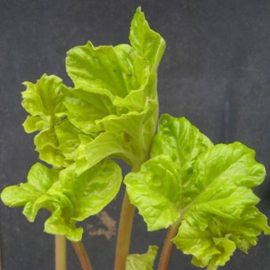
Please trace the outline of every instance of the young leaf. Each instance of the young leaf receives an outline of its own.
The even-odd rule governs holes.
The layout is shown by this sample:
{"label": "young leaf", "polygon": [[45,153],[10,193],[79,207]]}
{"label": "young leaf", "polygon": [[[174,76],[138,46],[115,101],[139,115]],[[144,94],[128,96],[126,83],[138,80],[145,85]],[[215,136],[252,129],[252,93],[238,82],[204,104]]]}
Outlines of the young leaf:
{"label": "young leaf", "polygon": [[36,149],[39,153],[39,158],[55,166],[68,166],[70,163],[66,161],[65,157],[59,148],[59,141],[55,132],[55,130],[62,121],[66,114],[66,109],[63,103],[64,96],[61,92],[62,84],[62,80],[56,76],[44,74],[35,84],[28,82],[23,83],[27,88],[22,94],[23,100],[22,105],[29,114],[23,125],[26,132],[31,133],[36,131],[40,131],[36,136],[34,140],[36,147]]}
{"label": "young leaf", "polygon": [[[37,81],[36,85],[30,82],[26,82],[22,83],[26,86],[26,90],[22,94],[23,100],[22,105],[28,113],[34,117],[41,118],[44,122],[44,128],[55,125],[61,118],[66,110],[62,102],[63,96],[60,91],[60,88],[62,84],[62,80],[58,77],[53,75],[49,76],[45,74]],[[27,122],[26,125],[25,123],[27,131]]]}
{"label": "young leaf", "polygon": [[[228,145],[220,144],[213,147],[211,142],[184,118],[179,119],[164,115],[160,120],[158,133],[155,137],[151,154],[152,158],[143,165],[138,173],[131,173],[126,176],[125,181],[131,202],[136,206],[146,222],[149,230],[154,230],[167,227],[175,222],[180,218],[182,224],[174,241],[179,249],[185,253],[194,255],[193,263],[199,267],[224,265],[237,246],[242,250],[247,251],[242,246],[249,247],[256,243],[257,236],[262,230],[266,233],[270,233],[266,218],[254,207],[260,201],[253,193],[251,188],[260,184],[265,176],[265,168],[254,160],[255,152],[238,142]],[[259,226],[249,231],[248,237],[240,236],[240,230],[235,230],[236,226],[246,226],[254,221],[255,215],[260,221]]]}
{"label": "young leaf", "polygon": [[[28,181],[27,183],[22,183],[19,185],[10,186],[4,189],[1,194],[1,198],[4,203],[10,207],[24,207],[24,213],[27,217],[29,221],[33,222],[36,216],[37,212],[34,206],[36,201],[41,197],[46,194],[51,187],[58,181],[59,175],[59,169],[49,169],[44,165],[40,163],[36,163],[30,170],[27,177]],[[50,204],[44,204],[44,208],[51,210],[53,210]]]}
{"label": "young leaf", "polygon": [[267,218],[261,213],[258,210],[255,206],[250,206],[245,209],[237,219],[229,219],[219,218],[215,215],[212,215],[209,219],[207,228],[204,230],[199,229],[199,226],[195,226],[185,219],[180,227],[177,235],[173,240],[177,247],[186,254],[192,254],[193,256],[192,263],[199,267],[203,267],[210,265],[211,267],[224,265],[229,259],[237,247],[244,252],[247,253],[249,248],[257,244],[257,236],[263,231],[268,234],[270,233],[270,229],[267,225]]}
{"label": "young leaf", "polygon": [[[160,62],[165,49],[165,42],[163,38],[157,33],[150,29],[149,25],[145,18],[144,14],[139,7],[135,14],[131,24],[129,39],[132,46],[142,57],[147,59],[149,63],[150,75],[150,81],[153,81],[154,86],[156,82],[157,70],[158,66]],[[148,93],[151,98],[155,98],[156,92],[151,89]]]}
{"label": "young leaf", "polygon": [[91,92],[98,93],[98,90],[102,90],[98,95],[105,95],[115,97],[125,98],[131,91],[137,90],[137,91],[144,87],[147,83],[149,71],[149,65],[147,60],[137,55],[133,48],[128,45],[119,45],[115,47],[109,46],[100,46],[95,48],[90,41],[84,46],[78,46],[68,51],[66,62],[67,71],[74,83],[76,88],[85,90]]}
{"label": "young leaf", "polygon": [[[142,12],[138,8],[131,25],[130,39],[135,48],[125,44],[114,46],[104,46],[94,47],[90,41],[84,46],[75,47],[68,52],[66,61],[67,71],[74,83],[76,89],[66,88],[61,91],[66,95],[64,104],[68,110],[67,114],[70,122],[85,134],[90,134],[95,137],[89,144],[85,145],[85,158],[82,157],[83,152],[80,148],[80,164],[79,173],[106,157],[111,156],[123,159],[127,163],[132,166],[142,163],[147,157],[153,136],[155,132],[158,112],[158,103],[156,95],[156,76],[157,68],[165,48],[165,42],[159,35],[149,28]],[[142,31],[144,37],[137,39],[138,31]],[[87,168],[86,159],[89,163]]]}
{"label": "young leaf", "polygon": [[76,222],[81,221],[92,215],[96,214],[104,208],[115,196],[118,192],[121,182],[121,171],[119,166],[114,162],[110,160],[105,160],[98,164],[77,177],[74,171],[74,164],[70,166],[66,169],[61,171],[58,169],[50,169],[39,163],[35,164],[28,173],[28,182],[17,186],[12,186],[8,187],[2,192],[1,197],[4,203],[11,207],[15,207],[19,206],[24,207],[23,213],[30,222],[34,221],[39,209],[44,208],[50,211],[52,214],[45,223],[45,232],[53,234],[65,235],[69,239],[73,241],[77,241],[81,240],[82,234],[82,228],[76,228]]}
{"label": "young leaf", "polygon": [[60,124],[55,127],[55,132],[58,142],[59,147],[58,148],[59,152],[64,156],[66,161],[70,161],[71,162],[75,160],[77,156],[77,151],[81,144],[80,136],[84,135],[82,132],[73,125],[71,123],[68,119],[64,119]]}
{"label": "young leaf", "polygon": [[149,246],[147,253],[143,254],[131,254],[127,256],[126,263],[126,270],[152,270],[153,268],[154,261],[156,257],[158,248],[157,246]]}

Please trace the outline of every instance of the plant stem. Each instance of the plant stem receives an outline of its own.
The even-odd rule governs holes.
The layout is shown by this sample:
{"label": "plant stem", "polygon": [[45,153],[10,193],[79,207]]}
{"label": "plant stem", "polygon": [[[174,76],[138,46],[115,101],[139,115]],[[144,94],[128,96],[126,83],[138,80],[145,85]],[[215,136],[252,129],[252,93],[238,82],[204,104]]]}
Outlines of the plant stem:
{"label": "plant stem", "polygon": [[[115,263],[114,268],[116,270],[125,270],[126,260],[127,255],[129,254],[129,250],[131,234],[132,228],[135,208],[130,202],[127,192],[125,192],[124,198],[122,206],[119,224],[117,240],[116,249]],[[139,171],[140,165],[138,166],[134,166],[132,169],[133,172]]]}
{"label": "plant stem", "polygon": [[131,234],[133,222],[135,207],[130,203],[129,198],[127,192],[125,192],[122,208],[121,213],[118,231],[117,241],[116,248],[116,254],[114,270],[125,270],[126,258],[129,253],[129,250]]}
{"label": "plant stem", "polygon": [[213,267],[209,265],[208,264],[207,270],[217,270],[218,268],[218,266],[213,266]]}
{"label": "plant stem", "polygon": [[65,236],[59,235],[55,235],[55,270],[66,270],[66,240]]}
{"label": "plant stem", "polygon": [[91,265],[90,261],[84,247],[83,243],[81,241],[75,242],[76,241],[71,241],[72,244],[74,248],[79,260],[83,270],[93,270],[92,266]]}
{"label": "plant stem", "polygon": [[181,219],[179,219],[173,224],[169,228],[164,242],[162,251],[158,267],[158,270],[167,270],[168,268],[172,250],[173,244],[171,240],[174,238],[177,233],[179,227],[181,222]]}

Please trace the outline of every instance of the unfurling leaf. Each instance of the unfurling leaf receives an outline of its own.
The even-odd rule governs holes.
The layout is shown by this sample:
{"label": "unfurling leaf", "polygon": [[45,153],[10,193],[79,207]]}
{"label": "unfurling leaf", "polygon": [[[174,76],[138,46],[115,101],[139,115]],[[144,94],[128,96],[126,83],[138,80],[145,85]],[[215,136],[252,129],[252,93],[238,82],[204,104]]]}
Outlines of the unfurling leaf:
{"label": "unfurling leaf", "polygon": [[26,132],[29,133],[39,131],[34,140],[36,147],[36,149],[39,153],[39,158],[54,166],[68,166],[70,163],[66,159],[59,147],[60,143],[55,131],[62,122],[65,117],[67,111],[63,103],[63,99],[64,97],[61,91],[62,86],[62,80],[56,76],[44,74],[35,84],[29,82],[25,82],[26,90],[22,94],[23,100],[22,105],[29,114],[23,125]]}

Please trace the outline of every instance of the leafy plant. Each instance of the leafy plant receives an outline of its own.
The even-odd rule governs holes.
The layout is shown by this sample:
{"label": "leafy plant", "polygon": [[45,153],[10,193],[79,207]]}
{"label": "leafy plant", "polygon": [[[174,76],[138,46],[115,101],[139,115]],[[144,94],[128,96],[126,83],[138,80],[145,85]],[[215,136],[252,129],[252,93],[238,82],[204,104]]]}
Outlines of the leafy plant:
{"label": "leafy plant", "polygon": [[129,38],[131,45],[106,46],[94,47],[90,41],[84,46],[76,47],[67,52],[66,67],[68,74],[74,83],[74,87],[67,87],[58,76],[44,74],[36,83],[25,82],[26,89],[22,94],[23,100],[22,105],[29,114],[23,125],[27,133],[37,132],[34,141],[40,159],[48,164],[35,163],[30,170],[26,183],[5,188],[1,195],[3,202],[10,207],[23,207],[23,213],[30,222],[34,221],[39,209],[44,208],[51,212],[51,216],[45,221],[44,232],[56,235],[57,249],[56,270],[65,269],[65,238],[71,241],[84,269],[93,269],[81,242],[83,231],[76,223],[100,212],[118,193],[122,180],[121,169],[113,158],[121,159],[131,166],[131,171],[124,179],[127,192],[124,199],[119,226],[116,254],[115,270],[152,269],[157,252],[157,246],[149,246],[148,253],[128,255],[131,230],[135,205],[143,217],[150,231],[170,227],[163,248],[158,269],[167,269],[173,242],[183,253],[193,255],[192,263],[196,266],[214,270],[224,265],[237,248],[245,252],[257,243],[257,237],[262,231],[266,234],[270,233],[266,217],[256,208],[259,198],[252,192],[252,188],[260,184],[265,178],[265,167],[255,161],[255,152],[239,142],[215,145],[185,118],[175,118],[166,114],[162,115],[158,121],[157,70],[165,48],[165,43],[162,37],[150,28],[139,7],[132,21]]}

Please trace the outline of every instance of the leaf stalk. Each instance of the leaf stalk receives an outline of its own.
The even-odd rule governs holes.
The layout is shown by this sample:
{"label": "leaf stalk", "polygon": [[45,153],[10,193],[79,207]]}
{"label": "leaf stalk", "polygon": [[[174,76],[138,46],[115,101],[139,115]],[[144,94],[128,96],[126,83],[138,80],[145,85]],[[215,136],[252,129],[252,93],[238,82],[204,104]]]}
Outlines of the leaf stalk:
{"label": "leaf stalk", "polygon": [[168,268],[171,256],[173,244],[171,240],[175,237],[178,231],[179,225],[180,227],[181,221],[183,219],[180,219],[175,222],[175,223],[171,225],[167,232],[167,234],[164,242],[162,251],[158,267],[158,270],[167,270]]}
{"label": "leaf stalk", "polygon": [[55,270],[65,270],[67,269],[66,264],[66,240],[65,236],[59,235],[55,235]]}
{"label": "leaf stalk", "polygon": [[135,208],[130,202],[127,192],[125,192],[122,208],[121,213],[119,225],[117,241],[116,250],[115,264],[114,269],[117,270],[125,270],[126,260],[127,255],[129,254],[129,250],[131,234],[132,228]]}
{"label": "leaf stalk", "polygon": [[[117,270],[125,270],[126,262],[127,255],[129,254],[130,241],[134,216],[135,208],[130,202],[127,192],[125,192],[124,198],[122,206],[119,224],[117,240],[116,249],[115,262],[114,269]],[[138,166],[133,166],[132,168],[132,172],[136,172],[140,169],[140,165]]]}
{"label": "leaf stalk", "polygon": [[81,241],[75,242],[76,241],[71,241],[72,244],[75,251],[77,255],[83,270],[93,270],[93,269],[90,262],[89,258],[85,250],[83,243]]}

